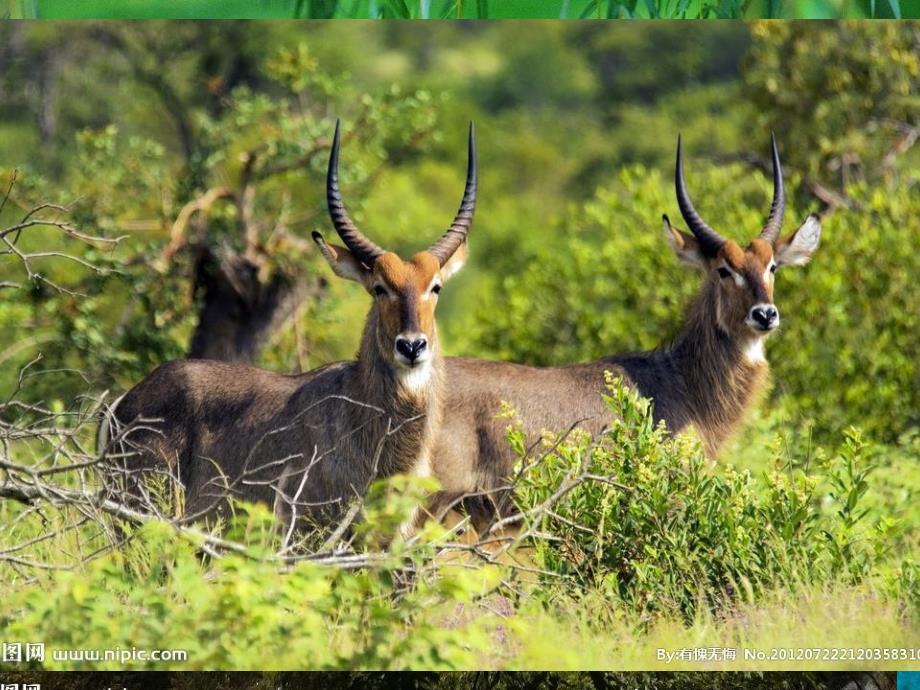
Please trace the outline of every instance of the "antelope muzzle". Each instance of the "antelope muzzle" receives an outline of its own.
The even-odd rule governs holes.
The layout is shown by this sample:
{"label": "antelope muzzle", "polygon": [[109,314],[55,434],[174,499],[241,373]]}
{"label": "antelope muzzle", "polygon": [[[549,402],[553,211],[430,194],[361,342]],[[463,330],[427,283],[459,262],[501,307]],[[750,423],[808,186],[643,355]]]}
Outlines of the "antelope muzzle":
{"label": "antelope muzzle", "polygon": [[779,325],[780,321],[779,313],[774,304],[758,304],[751,308],[746,321],[748,326],[757,331],[764,332],[768,332],[773,330]]}
{"label": "antelope muzzle", "polygon": [[428,346],[428,340],[424,334],[401,334],[396,337],[394,349],[395,353],[395,358],[398,363],[411,368],[422,364],[430,358],[430,350]]}

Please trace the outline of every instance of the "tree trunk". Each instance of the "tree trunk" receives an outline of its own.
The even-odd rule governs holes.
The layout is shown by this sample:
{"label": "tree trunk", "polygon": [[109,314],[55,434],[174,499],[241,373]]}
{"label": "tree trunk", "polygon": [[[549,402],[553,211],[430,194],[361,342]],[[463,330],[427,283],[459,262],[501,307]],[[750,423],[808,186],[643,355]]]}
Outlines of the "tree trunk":
{"label": "tree trunk", "polygon": [[291,318],[306,299],[318,296],[326,285],[322,279],[312,281],[277,272],[266,278],[260,277],[261,267],[249,259],[241,256],[230,250],[213,251],[209,248],[201,248],[195,265],[194,288],[196,296],[200,296],[199,322],[192,337],[188,353],[188,358],[203,358],[252,364],[275,333]]}

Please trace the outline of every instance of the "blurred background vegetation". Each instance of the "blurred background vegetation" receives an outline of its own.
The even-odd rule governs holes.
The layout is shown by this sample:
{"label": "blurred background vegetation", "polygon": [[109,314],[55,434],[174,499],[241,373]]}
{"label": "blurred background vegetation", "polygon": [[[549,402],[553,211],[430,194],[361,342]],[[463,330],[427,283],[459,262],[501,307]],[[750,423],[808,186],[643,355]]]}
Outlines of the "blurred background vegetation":
{"label": "blurred background vegetation", "polygon": [[[330,232],[323,201],[326,157],[335,117],[344,122],[343,186],[352,214],[370,237],[403,255],[425,247],[453,216],[463,187],[466,123],[475,120],[479,139],[480,194],[467,269],[444,291],[438,317],[447,353],[556,365],[658,345],[675,333],[700,277],[677,263],[661,232],[661,213],[678,218],[672,180],[676,137],[683,133],[690,187],[701,214],[719,231],[744,243],[759,231],[770,205],[769,136],[775,130],[788,177],[787,232],[814,210],[825,214],[822,246],[807,269],[780,272],[775,293],[784,324],[768,345],[774,383],[764,403],[720,460],[762,474],[820,467],[832,457],[848,457],[849,426],[861,428],[859,462],[872,466],[871,491],[855,484],[878,542],[891,546],[890,570],[908,573],[917,604],[916,568],[900,571],[902,558],[916,558],[920,473],[920,254],[916,249],[920,211],[920,24],[907,22],[641,24],[589,23],[176,23],[137,23],[0,23],[0,180],[4,190],[17,176],[0,214],[0,227],[12,226],[36,203],[62,203],[81,231],[122,239],[114,251],[84,245],[47,227],[9,236],[18,252],[67,252],[102,268],[101,272],[51,256],[34,257],[28,272],[8,244],[0,252],[0,397],[17,387],[21,368],[41,354],[21,395],[60,410],[79,403],[79,395],[126,390],[163,360],[203,352],[293,373],[354,355],[368,298],[358,287],[331,278],[308,237],[314,228]],[[869,593],[848,589],[829,610],[816,605],[815,629],[838,629],[839,616],[864,609]],[[569,623],[541,620],[550,630],[579,636],[592,658],[607,658],[618,643]],[[826,509],[832,489],[807,493],[809,516]],[[518,661],[525,668],[550,651],[532,639]],[[797,621],[797,605],[777,596],[770,606]],[[46,603],[42,591],[32,590],[37,617]],[[97,586],[103,592],[112,573],[99,570]],[[683,640],[669,627],[660,639]],[[254,582],[274,575],[253,570]],[[588,657],[559,662],[577,667]],[[74,581],[60,581],[62,597]]]}
{"label": "blurred background vegetation", "polygon": [[165,19],[199,18],[328,19],[332,18],[439,19],[601,19],[624,18],[707,18],[736,19],[779,18],[783,19],[872,18],[902,19],[920,17],[920,7],[915,0],[257,0],[5,0],[0,0],[0,9],[6,4],[7,9],[0,14],[16,18],[76,19],[80,18]]}

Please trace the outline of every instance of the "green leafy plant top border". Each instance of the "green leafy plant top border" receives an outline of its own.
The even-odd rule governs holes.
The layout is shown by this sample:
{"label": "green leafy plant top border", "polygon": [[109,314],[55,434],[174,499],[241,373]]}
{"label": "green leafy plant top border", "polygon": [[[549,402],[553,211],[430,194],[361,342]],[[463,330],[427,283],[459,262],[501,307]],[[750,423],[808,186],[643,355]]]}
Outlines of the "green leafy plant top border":
{"label": "green leafy plant top border", "polygon": [[83,19],[225,19],[238,18],[261,19],[620,19],[813,19],[858,18],[897,19],[920,18],[920,2],[916,0],[254,0],[0,0],[0,18]]}

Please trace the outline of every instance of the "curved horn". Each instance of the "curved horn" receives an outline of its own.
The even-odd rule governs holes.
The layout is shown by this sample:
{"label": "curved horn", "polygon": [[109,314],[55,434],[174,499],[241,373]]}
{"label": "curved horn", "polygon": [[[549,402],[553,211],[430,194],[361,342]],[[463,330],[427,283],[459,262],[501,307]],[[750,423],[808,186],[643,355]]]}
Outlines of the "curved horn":
{"label": "curved horn", "polygon": [[759,237],[775,245],[782,223],[785,207],[785,200],[782,170],[775,138],[775,134],[771,133],[772,151],[773,185],[774,189],[772,205],[767,221]]}
{"label": "curved horn", "polygon": [[450,227],[438,241],[428,249],[429,253],[438,258],[440,265],[444,266],[453,254],[467,238],[472,222],[475,209],[477,189],[477,167],[474,123],[471,122],[469,131],[467,176],[464,194],[458,211]]}
{"label": "curved horn", "polygon": [[347,212],[338,186],[338,164],[340,141],[340,124],[337,118],[327,175],[327,203],[330,216],[335,229],[346,246],[363,264],[370,267],[378,256],[384,253],[384,250],[363,235],[354,224]]}
{"label": "curved horn", "polygon": [[699,243],[703,254],[710,257],[715,255],[724,243],[725,239],[703,221],[693,206],[686,188],[683,170],[682,149],[681,138],[679,134],[678,140],[675,179],[676,194],[678,203],[682,216]]}

